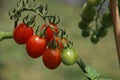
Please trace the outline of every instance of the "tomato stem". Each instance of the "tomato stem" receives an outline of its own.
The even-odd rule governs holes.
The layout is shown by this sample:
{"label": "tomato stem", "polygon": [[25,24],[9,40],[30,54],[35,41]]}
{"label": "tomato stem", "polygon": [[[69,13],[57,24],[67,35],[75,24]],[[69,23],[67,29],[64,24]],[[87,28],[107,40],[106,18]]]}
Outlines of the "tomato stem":
{"label": "tomato stem", "polygon": [[[87,66],[86,65],[80,57],[78,57],[77,64],[82,70],[84,73],[87,73],[85,69]],[[87,76],[88,80],[92,80],[88,77]]]}
{"label": "tomato stem", "polygon": [[112,15],[112,19],[114,31],[115,38],[117,50],[118,55],[119,65],[120,67],[120,35],[119,37],[120,33],[120,23],[119,12],[117,2],[116,0],[110,0],[110,10]]}
{"label": "tomato stem", "polygon": [[97,15],[95,21],[96,19],[96,30],[98,30],[98,24],[100,12],[102,8],[102,7],[106,0],[103,0],[99,7],[99,9],[97,11]]}
{"label": "tomato stem", "polygon": [[3,39],[8,39],[13,38],[13,32],[6,32],[0,31],[0,41],[5,40]]}
{"label": "tomato stem", "polygon": [[83,72],[87,72],[85,70],[86,65],[85,64],[81,59],[79,56],[77,63],[80,68],[81,68]]}
{"label": "tomato stem", "polygon": [[15,29],[18,23],[19,19],[17,19],[14,24],[14,29]]}

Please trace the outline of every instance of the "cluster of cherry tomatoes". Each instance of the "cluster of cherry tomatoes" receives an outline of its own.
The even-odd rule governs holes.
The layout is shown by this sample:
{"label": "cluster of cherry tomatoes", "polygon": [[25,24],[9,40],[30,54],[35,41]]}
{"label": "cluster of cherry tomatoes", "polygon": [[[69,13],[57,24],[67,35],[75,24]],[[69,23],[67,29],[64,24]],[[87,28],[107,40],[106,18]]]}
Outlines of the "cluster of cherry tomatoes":
{"label": "cluster of cherry tomatoes", "polygon": [[42,59],[45,66],[50,69],[56,69],[60,64],[62,62],[66,65],[71,65],[75,63],[76,63],[77,59],[78,59],[78,55],[76,51],[71,47],[64,47],[68,44],[69,44],[68,40],[64,37],[62,37],[58,36],[58,35],[60,31],[57,25],[52,23],[48,24],[46,23],[42,25],[44,26],[39,27],[39,33],[40,33],[39,35],[35,33],[34,28],[30,26],[23,23],[22,23],[18,25],[17,26],[14,30],[14,38],[15,42],[22,45],[22,44],[26,44],[26,50],[28,55],[33,58],[37,58],[41,56],[42,56]]}
{"label": "cluster of cherry tomatoes", "polygon": [[[84,4],[81,10],[82,14],[81,12],[81,19],[78,25],[81,30],[81,35],[86,38],[89,37],[90,37],[90,41],[95,44],[97,44],[100,40],[102,38],[106,36],[108,32],[108,27],[109,29],[112,25],[112,22],[111,15],[109,11],[109,10],[103,13],[100,13],[101,10],[103,6],[103,3],[105,3],[105,0],[87,0]],[[91,24],[92,22],[92,26]]]}

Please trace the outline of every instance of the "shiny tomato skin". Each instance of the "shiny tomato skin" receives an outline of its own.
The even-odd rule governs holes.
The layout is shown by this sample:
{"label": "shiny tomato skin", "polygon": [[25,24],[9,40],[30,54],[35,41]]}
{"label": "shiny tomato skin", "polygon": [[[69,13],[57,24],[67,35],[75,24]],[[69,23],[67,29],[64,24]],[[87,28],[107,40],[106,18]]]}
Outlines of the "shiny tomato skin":
{"label": "shiny tomato skin", "polygon": [[78,58],[78,53],[72,48],[66,48],[62,50],[61,55],[61,60],[63,64],[68,65],[72,65],[77,62]]}
{"label": "shiny tomato skin", "polygon": [[47,25],[46,23],[42,25],[44,26],[41,27],[41,29],[46,28],[44,35],[48,43],[49,43],[50,41],[51,43],[54,38],[54,34],[57,34],[58,33],[58,29],[57,26],[51,23],[51,24],[54,29],[52,31],[52,27],[51,29],[50,25]]}
{"label": "shiny tomato skin", "polygon": [[44,38],[40,38],[39,36],[34,35],[30,37],[26,45],[26,49],[29,56],[33,58],[37,58],[41,56],[45,50],[46,48],[46,40]]}
{"label": "shiny tomato skin", "polygon": [[51,48],[47,48],[43,54],[42,59],[44,64],[47,68],[52,70],[55,69],[60,65],[61,61],[60,55],[60,51],[57,47],[56,49]]}
{"label": "shiny tomato skin", "polygon": [[18,25],[14,30],[14,41],[15,39],[16,43],[21,44],[25,44],[29,38],[33,35],[33,29],[32,28],[25,25],[25,24],[22,23]]}
{"label": "shiny tomato skin", "polygon": [[47,26],[45,33],[45,35],[47,42],[52,42],[52,41],[54,38],[54,33],[49,26],[48,28]]}

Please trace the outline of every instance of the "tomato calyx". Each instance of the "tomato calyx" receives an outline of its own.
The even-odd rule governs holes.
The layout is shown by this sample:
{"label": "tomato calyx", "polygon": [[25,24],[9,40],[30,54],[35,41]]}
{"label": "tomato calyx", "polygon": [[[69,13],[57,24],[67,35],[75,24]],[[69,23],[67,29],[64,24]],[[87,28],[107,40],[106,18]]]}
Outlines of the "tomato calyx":
{"label": "tomato calyx", "polygon": [[46,22],[45,25],[44,23],[40,30],[43,30],[44,33],[43,34],[45,37],[47,42],[49,43],[53,41],[54,37],[54,36],[58,34],[58,27],[54,24],[50,23],[49,26]]}
{"label": "tomato calyx", "polygon": [[32,28],[36,25],[35,24],[36,15],[34,15],[30,17],[29,13],[28,15],[23,18],[23,23],[27,25],[27,26],[31,26]]}
{"label": "tomato calyx", "polygon": [[54,26],[58,24],[60,21],[60,20],[59,16],[49,16],[49,23],[54,25]]}

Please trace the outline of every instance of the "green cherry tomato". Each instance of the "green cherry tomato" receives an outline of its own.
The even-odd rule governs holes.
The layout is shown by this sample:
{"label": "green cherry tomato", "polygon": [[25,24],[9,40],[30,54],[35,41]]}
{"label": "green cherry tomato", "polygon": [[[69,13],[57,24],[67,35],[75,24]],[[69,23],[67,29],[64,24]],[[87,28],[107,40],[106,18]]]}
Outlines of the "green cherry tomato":
{"label": "green cherry tomato", "polygon": [[107,13],[103,14],[101,23],[103,27],[104,26],[106,28],[108,28],[112,26],[112,17],[110,13],[111,12],[105,12]]}
{"label": "green cherry tomato", "polygon": [[81,29],[85,29],[88,28],[89,24],[88,24],[83,20],[82,20],[78,23],[78,27]]}
{"label": "green cherry tomato", "polygon": [[98,35],[94,33],[95,34],[92,34],[91,38],[91,42],[95,44],[97,44],[99,41],[99,36]]}
{"label": "green cherry tomato", "polygon": [[83,19],[88,23],[90,23],[93,19],[96,14],[96,9],[94,7],[90,7],[89,4],[88,6],[86,2],[83,6],[82,11],[82,19]]}
{"label": "green cherry tomato", "polygon": [[101,26],[98,30],[98,36],[101,37],[105,37],[107,34],[108,30],[106,28],[102,27]]}
{"label": "green cherry tomato", "polygon": [[85,38],[90,36],[90,30],[86,29],[84,31],[83,29],[81,33],[84,38],[85,36]]}
{"label": "green cherry tomato", "polygon": [[72,65],[77,62],[78,58],[78,53],[72,48],[65,48],[64,50],[63,48],[61,55],[61,59],[63,63],[63,64],[68,65]]}
{"label": "green cherry tomato", "polygon": [[103,0],[87,0],[88,5],[90,5],[92,7],[98,6],[101,2]]}

